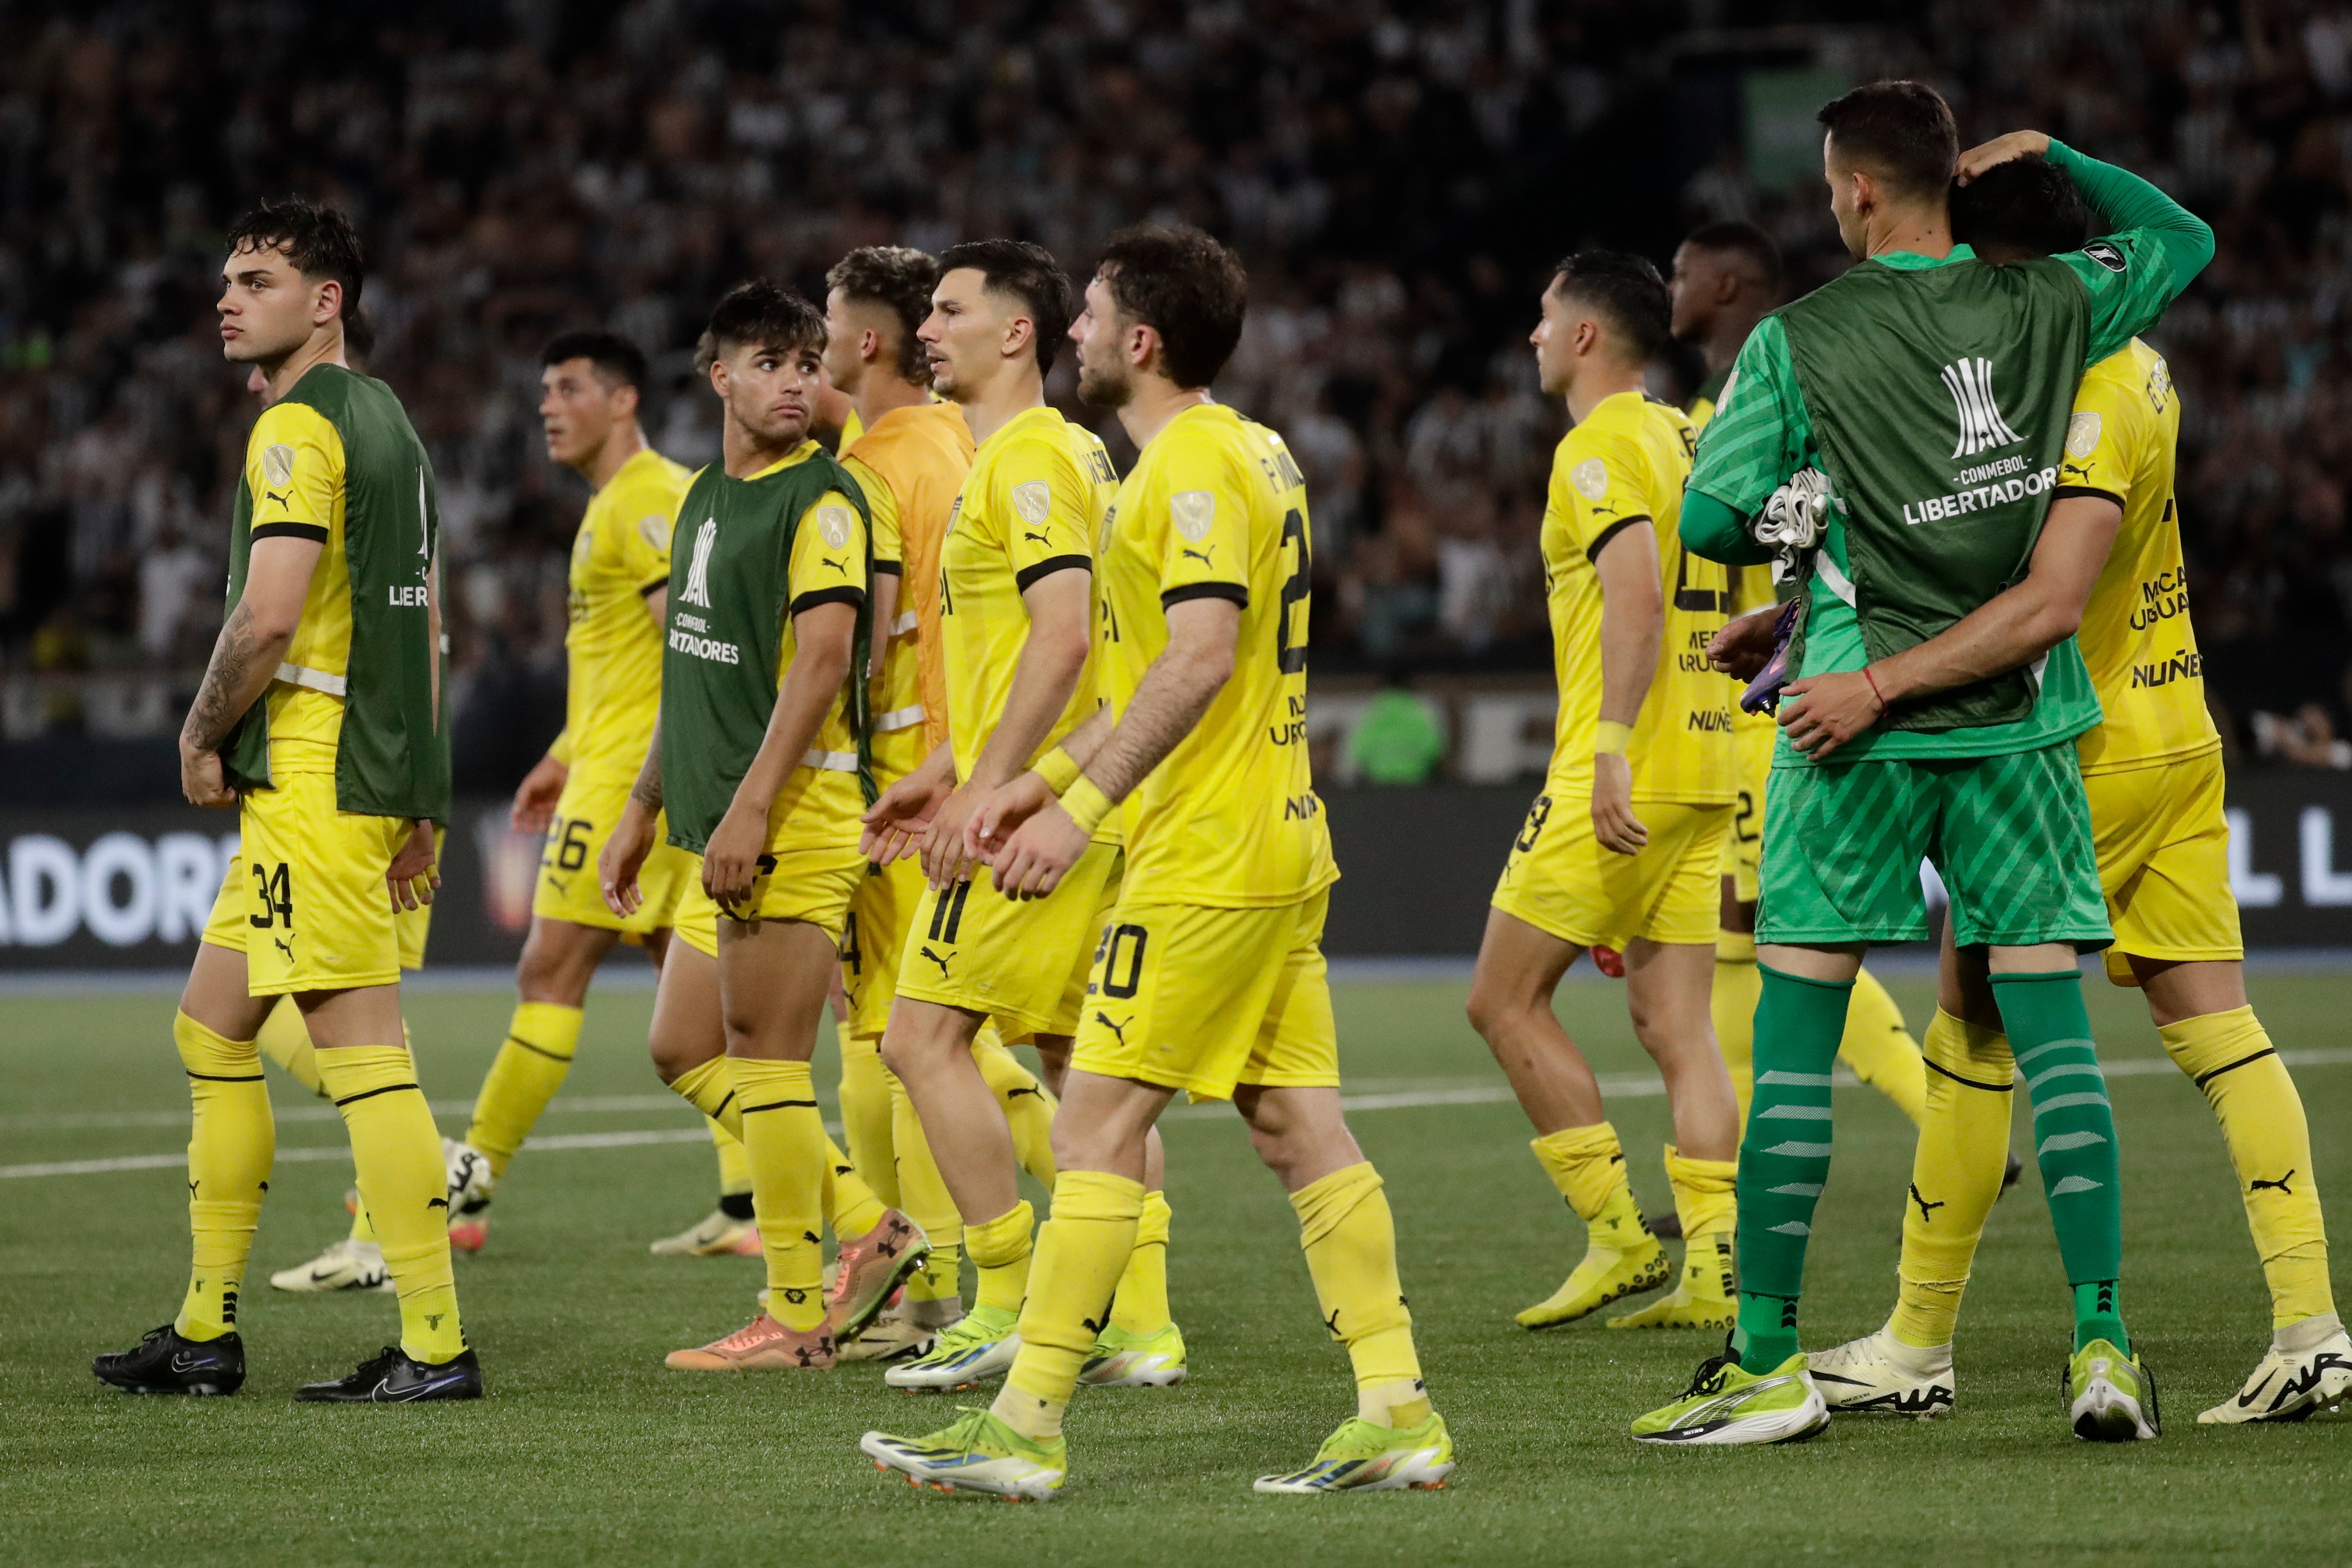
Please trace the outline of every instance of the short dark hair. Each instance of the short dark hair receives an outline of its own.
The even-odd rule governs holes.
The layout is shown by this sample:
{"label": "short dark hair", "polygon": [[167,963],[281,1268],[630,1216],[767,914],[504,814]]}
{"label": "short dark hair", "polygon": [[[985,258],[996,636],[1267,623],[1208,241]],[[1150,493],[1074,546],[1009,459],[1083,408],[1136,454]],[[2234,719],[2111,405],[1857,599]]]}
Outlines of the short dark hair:
{"label": "short dark hair", "polygon": [[1036,361],[1041,374],[1050,369],[1074,316],[1071,283],[1058,261],[1044,247],[1031,242],[995,238],[962,243],[950,247],[940,258],[940,274],[965,268],[980,270],[989,291],[1010,295],[1022,300],[1032,317]]}
{"label": "short dark hair", "polygon": [[1131,320],[1152,328],[1160,337],[1164,372],[1180,388],[1205,388],[1222,370],[1239,342],[1247,307],[1247,277],[1234,251],[1197,227],[1145,224],[1123,228],[1110,237],[1097,269],[1119,310]]}
{"label": "short dark hair", "polygon": [[823,348],[828,334],[821,310],[795,291],[767,278],[754,278],[736,284],[722,294],[712,309],[705,336],[714,359],[741,346],[783,349]]}
{"label": "short dark hair", "polygon": [[1911,80],[1887,80],[1860,86],[1822,107],[1817,117],[1843,159],[1869,170],[1900,194],[1915,196],[1940,195],[1949,187],[1959,150],[1957,125],[1948,102],[1931,87]]}
{"label": "short dark hair", "polygon": [[264,200],[236,221],[227,237],[231,255],[243,250],[283,251],[289,264],[310,279],[335,279],[342,288],[340,315],[347,320],[357,311],[366,270],[364,252],[350,217],[336,207],[320,205],[299,195],[278,200]]}
{"label": "short dark hair", "polygon": [[1736,255],[1748,261],[1767,287],[1777,291],[1783,279],[1783,262],[1779,246],[1762,228],[1746,220],[1727,220],[1708,223],[1690,231],[1682,241],[1683,245],[1717,253]]}
{"label": "short dark hair", "polygon": [[2089,237],[2091,215],[2068,173],[2040,155],[2027,155],[1989,168],[1965,185],[1955,185],[1950,194],[1950,222],[1954,239],[1983,252],[1989,249],[2025,256],[2044,256],[2079,249]]}
{"label": "short dark hair", "polygon": [[551,367],[577,359],[587,359],[597,372],[617,386],[627,386],[643,392],[648,378],[647,360],[641,349],[629,339],[610,331],[585,330],[562,332],[544,347],[541,358],[543,366]]}
{"label": "short dark hair", "polygon": [[1643,257],[1622,252],[1586,248],[1564,258],[1555,268],[1551,288],[1564,300],[1572,298],[1599,309],[1623,335],[1624,342],[1643,362],[1659,353],[1669,341],[1672,301],[1670,290],[1654,265]]}
{"label": "short dark hair", "polygon": [[901,329],[896,370],[902,378],[919,384],[929,384],[929,359],[916,333],[930,310],[931,296],[941,272],[938,259],[920,250],[904,247],[871,246],[850,250],[824,275],[828,289],[839,289],[851,300],[879,305],[895,312]]}

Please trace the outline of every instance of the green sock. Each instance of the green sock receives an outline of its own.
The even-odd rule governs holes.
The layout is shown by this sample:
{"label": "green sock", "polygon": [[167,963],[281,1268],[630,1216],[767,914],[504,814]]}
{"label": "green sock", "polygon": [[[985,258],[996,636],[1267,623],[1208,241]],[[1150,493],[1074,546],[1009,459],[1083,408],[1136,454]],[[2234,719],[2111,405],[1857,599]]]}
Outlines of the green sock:
{"label": "green sock", "polygon": [[1796,1319],[1812,1215],[1825,1183],[1831,1150],[1831,1069],[1842,1038],[1852,984],[1794,977],[1760,963],[1761,994],[1755,1016],[1754,1093],[1740,1153],[1738,1181],[1738,1252],[1742,1285],[1734,1342],[1743,1369],[1757,1373],[1774,1369],[1799,1350]]}
{"label": "green sock", "polygon": [[2121,1231],[2117,1151],[2112,1110],[2095,1054],[2077,971],[1990,976],[2004,1025],[2031,1099],[2037,1159],[2068,1283],[2074,1288],[2076,1349],[2096,1338],[2107,1338],[2128,1353],[2129,1345],[2114,1302],[2120,1271]]}

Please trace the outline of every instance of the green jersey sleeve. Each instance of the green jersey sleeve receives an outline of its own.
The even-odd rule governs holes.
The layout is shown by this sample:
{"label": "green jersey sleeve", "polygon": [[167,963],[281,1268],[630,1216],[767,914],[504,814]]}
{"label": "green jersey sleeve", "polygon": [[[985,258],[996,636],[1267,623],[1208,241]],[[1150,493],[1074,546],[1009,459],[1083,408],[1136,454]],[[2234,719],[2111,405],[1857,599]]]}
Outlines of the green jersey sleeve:
{"label": "green jersey sleeve", "polygon": [[2084,360],[2086,369],[2124,348],[2133,337],[2151,327],[2212,257],[2211,229],[2153,184],[2126,171],[2085,156],[2053,137],[2047,156],[2073,179],[2105,234],[2080,250],[2055,258],[2080,279],[2090,297],[2092,316]]}
{"label": "green jersey sleeve", "polygon": [[1757,325],[1738,356],[1712,417],[1700,437],[1686,489],[1715,498],[1745,518],[1759,512],[1776,489],[1801,468],[1811,431],[1783,326],[1777,317],[1768,316]]}

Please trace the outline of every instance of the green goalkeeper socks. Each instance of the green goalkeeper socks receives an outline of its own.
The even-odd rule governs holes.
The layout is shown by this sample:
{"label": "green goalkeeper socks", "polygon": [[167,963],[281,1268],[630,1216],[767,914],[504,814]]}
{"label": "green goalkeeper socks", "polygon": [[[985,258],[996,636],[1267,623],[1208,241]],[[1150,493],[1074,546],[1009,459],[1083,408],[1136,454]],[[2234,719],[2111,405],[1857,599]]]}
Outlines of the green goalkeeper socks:
{"label": "green goalkeeper socks", "polygon": [[1832,1149],[1831,1071],[1842,1038],[1852,984],[1801,979],[1760,964],[1761,995],[1755,1017],[1754,1095],[1740,1153],[1738,1181],[1738,1247],[1741,1289],[1735,1342],[1744,1371],[1768,1373],[1797,1352],[1796,1310],[1814,1209],[1825,1184]]}
{"label": "green goalkeeper socks", "polygon": [[2093,1044],[2078,972],[2070,969],[2046,973],[1990,975],[1995,995],[2032,1103],[2036,1153],[2067,1279],[2073,1288],[2076,1348],[2103,1337],[2128,1352],[2129,1342],[2116,1307],[2121,1237],[2117,1151],[2112,1110]]}

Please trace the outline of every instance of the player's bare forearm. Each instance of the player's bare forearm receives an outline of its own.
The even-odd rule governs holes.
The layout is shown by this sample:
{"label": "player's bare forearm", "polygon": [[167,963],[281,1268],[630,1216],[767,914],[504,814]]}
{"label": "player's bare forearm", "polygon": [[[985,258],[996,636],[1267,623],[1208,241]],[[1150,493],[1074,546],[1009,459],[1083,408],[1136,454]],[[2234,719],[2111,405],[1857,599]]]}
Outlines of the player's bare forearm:
{"label": "player's bare forearm", "polygon": [[1099,708],[1061,740],[1061,747],[1082,770],[1098,752],[1116,727],[1108,705]]}
{"label": "player's bare forearm", "polygon": [[1635,722],[1655,676],[1664,632],[1664,603],[1654,534],[1646,525],[1627,530],[1603,550],[1597,564],[1603,597],[1600,633],[1602,679],[1599,719],[1630,726]]}
{"label": "player's bare forearm", "polygon": [[1240,608],[1225,599],[1200,598],[1169,607],[1170,642],[1144,674],[1126,710],[1103,743],[1084,763],[1084,773],[1113,802],[1122,800],[1191,732],[1232,676],[1236,654]]}
{"label": "player's bare forearm", "polygon": [[873,610],[868,667],[866,679],[878,692],[887,667],[887,653],[892,640],[890,627],[896,617],[900,587],[900,574],[896,572],[877,571],[872,579]]}
{"label": "player's bare forearm", "polygon": [[664,799],[662,770],[662,720],[658,708],[645,758],[629,796],[649,817],[662,809]]}
{"label": "player's bare forearm", "polygon": [[976,759],[968,784],[992,789],[1025,769],[1066,708],[1086,665],[1092,605],[1089,573],[1066,569],[1036,581],[1023,595],[1031,621],[1000,719]]}
{"label": "player's bare forearm", "polygon": [[249,605],[241,602],[231,612],[220,634],[182,732],[183,749],[194,752],[216,752],[231,731],[268,686],[291,641],[293,627],[278,631],[263,629]]}

